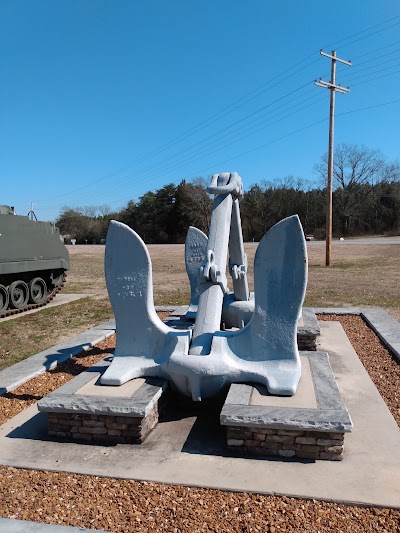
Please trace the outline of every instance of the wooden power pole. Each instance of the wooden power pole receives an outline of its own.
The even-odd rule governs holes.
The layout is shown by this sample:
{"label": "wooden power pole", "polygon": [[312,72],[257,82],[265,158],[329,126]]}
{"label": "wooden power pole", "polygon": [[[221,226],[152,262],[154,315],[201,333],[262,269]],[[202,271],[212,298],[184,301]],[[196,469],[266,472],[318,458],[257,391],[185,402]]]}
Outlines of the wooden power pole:
{"label": "wooden power pole", "polygon": [[326,225],[326,266],[329,266],[331,261],[332,224],[332,188],[333,166],[334,125],[335,96],[335,92],[344,93],[351,91],[349,89],[336,84],[336,61],[351,66],[351,61],[346,61],[337,57],[335,51],[332,51],[332,56],[320,50],[320,54],[331,59],[331,77],[330,82],[323,81],[322,79],[315,81],[315,85],[325,88],[330,89],[330,113],[329,136],[328,159],[327,202]]}

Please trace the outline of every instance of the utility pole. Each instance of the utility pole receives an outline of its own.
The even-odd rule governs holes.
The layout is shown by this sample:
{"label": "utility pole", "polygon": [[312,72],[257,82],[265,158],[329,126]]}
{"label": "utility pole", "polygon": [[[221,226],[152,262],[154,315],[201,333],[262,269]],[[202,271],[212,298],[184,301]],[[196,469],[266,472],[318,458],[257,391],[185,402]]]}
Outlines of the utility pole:
{"label": "utility pole", "polygon": [[330,91],[330,113],[329,136],[328,159],[328,171],[327,194],[326,232],[326,266],[329,266],[331,261],[332,224],[332,188],[333,166],[334,125],[335,92],[343,93],[350,92],[349,88],[342,87],[340,84],[336,86],[336,63],[339,62],[352,67],[351,61],[346,61],[337,57],[335,51],[332,51],[332,55],[325,53],[320,49],[320,54],[331,59],[332,60],[331,69],[331,77],[330,82],[323,81],[322,79],[314,82],[317,86],[329,89]]}

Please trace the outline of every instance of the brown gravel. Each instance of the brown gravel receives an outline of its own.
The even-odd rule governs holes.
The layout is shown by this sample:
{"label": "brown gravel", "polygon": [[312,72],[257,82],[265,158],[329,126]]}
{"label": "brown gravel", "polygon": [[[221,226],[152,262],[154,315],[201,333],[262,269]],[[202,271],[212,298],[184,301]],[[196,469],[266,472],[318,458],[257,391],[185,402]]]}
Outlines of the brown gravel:
{"label": "brown gravel", "polygon": [[284,497],[226,492],[215,490],[163,485],[152,483],[58,473],[54,473],[8,468],[1,468],[1,483],[5,501],[1,504],[0,515],[7,517],[99,529],[115,532],[158,531],[183,532],[281,532],[285,531],[354,532],[399,531],[400,510],[363,508],[311,500],[307,501]]}
{"label": "brown gravel", "polygon": [[[108,478],[0,467],[0,516],[14,518],[127,533],[142,531],[201,532],[254,532],[271,533],[299,531],[322,532],[400,532],[400,510],[368,508],[319,501],[212,490]],[[399,389],[400,379],[399,366],[372,332],[359,317],[323,316],[320,320],[340,320],[360,358],[395,417],[399,423]],[[115,341],[114,335],[87,352],[62,364],[56,369],[34,379],[0,399],[0,424],[27,407],[112,351]]]}
{"label": "brown gravel", "polygon": [[87,368],[93,365],[115,349],[115,334],[108,338],[89,350],[83,352],[60,364],[53,369],[32,379],[15,389],[0,397],[0,425],[43,397],[61,386]]}
{"label": "brown gravel", "polygon": [[375,334],[359,316],[319,315],[317,320],[324,321],[339,321],[344,329],[350,341],[380,394],[384,400],[396,421],[400,427],[400,365],[396,358],[390,353]]}

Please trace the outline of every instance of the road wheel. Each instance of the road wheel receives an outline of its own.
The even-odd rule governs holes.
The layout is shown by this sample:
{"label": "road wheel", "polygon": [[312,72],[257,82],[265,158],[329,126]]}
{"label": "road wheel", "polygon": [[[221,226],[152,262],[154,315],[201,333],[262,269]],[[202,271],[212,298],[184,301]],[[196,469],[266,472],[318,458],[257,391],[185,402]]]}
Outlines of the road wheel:
{"label": "road wheel", "polygon": [[0,285],[0,312],[1,312],[5,311],[8,307],[9,303],[9,294],[7,289],[4,285]]}
{"label": "road wheel", "polygon": [[29,288],[27,284],[21,280],[17,280],[12,283],[9,288],[10,306],[16,309],[22,309],[27,305],[29,297]]}
{"label": "road wheel", "polygon": [[47,289],[46,282],[42,278],[38,277],[33,279],[29,282],[29,302],[35,304],[41,304],[45,302],[47,295]]}

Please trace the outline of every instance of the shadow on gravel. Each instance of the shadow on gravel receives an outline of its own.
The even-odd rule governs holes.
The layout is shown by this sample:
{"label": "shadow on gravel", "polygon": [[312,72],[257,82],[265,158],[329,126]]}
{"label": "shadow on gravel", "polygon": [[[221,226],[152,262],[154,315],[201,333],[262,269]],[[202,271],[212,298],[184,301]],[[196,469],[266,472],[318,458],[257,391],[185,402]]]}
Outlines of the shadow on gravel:
{"label": "shadow on gravel", "polygon": [[[68,374],[72,376],[76,376],[84,371],[89,371],[92,369],[88,365],[82,364],[78,361],[81,359],[84,360],[90,356],[99,356],[105,354],[110,354],[111,351],[110,349],[101,349],[94,347],[89,350],[85,351],[84,350],[79,353],[68,358],[54,368],[48,370],[49,374],[53,374],[64,373]],[[46,361],[46,368],[50,368],[51,364]],[[105,358],[106,361],[111,361],[112,357],[111,354],[110,357]],[[50,356],[50,359],[55,357],[54,356]]]}

